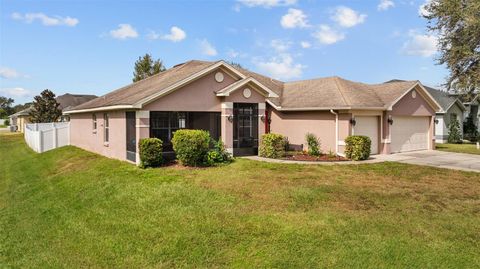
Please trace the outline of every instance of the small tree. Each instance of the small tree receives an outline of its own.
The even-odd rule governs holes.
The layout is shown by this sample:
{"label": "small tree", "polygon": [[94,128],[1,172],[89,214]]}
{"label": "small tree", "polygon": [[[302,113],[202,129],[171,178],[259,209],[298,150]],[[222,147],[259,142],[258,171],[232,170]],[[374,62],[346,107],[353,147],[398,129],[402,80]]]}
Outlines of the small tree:
{"label": "small tree", "polygon": [[135,62],[133,82],[136,82],[156,74],[165,71],[165,68],[162,61],[158,59],[154,61],[151,55],[147,53],[143,57],[139,57],[137,61]]}
{"label": "small tree", "polygon": [[316,135],[311,133],[307,133],[306,136],[305,136],[308,147],[308,154],[314,156],[318,156],[321,154],[320,147],[320,142]]}
{"label": "small tree", "polygon": [[40,95],[34,97],[33,108],[29,115],[33,123],[37,123],[54,122],[58,120],[62,114],[62,112],[59,108],[59,103],[55,100],[55,95],[51,90],[45,89],[47,90],[42,91]]}
{"label": "small tree", "polygon": [[462,142],[462,138],[459,121],[457,119],[453,119],[450,123],[448,127],[449,132],[447,141],[449,142],[447,143],[460,143]]}

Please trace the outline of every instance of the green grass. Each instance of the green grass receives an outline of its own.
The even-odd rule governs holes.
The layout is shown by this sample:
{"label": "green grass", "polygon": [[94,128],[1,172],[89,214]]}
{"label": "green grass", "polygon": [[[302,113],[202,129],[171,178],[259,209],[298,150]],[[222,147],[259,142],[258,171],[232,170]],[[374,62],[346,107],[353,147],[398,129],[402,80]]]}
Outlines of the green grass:
{"label": "green grass", "polygon": [[7,128],[9,126],[7,125],[0,125],[0,128]]}
{"label": "green grass", "polygon": [[436,149],[442,151],[452,152],[461,153],[476,154],[480,154],[480,150],[476,148],[476,144],[436,144]]}
{"label": "green grass", "polygon": [[159,268],[182,267],[208,268],[229,267],[243,268],[264,267],[289,268],[480,268],[480,174],[395,163],[330,166],[271,164],[240,159],[229,165],[213,168],[191,169],[176,167],[142,170],[123,162],[109,159],[72,147],[65,147],[38,155],[26,147],[20,135],[0,134],[0,267],[27,268],[77,268],[81,267],[140,268]]}

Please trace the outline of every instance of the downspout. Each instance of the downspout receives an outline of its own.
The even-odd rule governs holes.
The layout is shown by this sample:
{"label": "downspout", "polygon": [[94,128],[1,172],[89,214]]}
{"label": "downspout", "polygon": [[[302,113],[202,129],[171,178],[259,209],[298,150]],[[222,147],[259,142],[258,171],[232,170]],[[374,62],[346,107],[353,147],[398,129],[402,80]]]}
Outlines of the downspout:
{"label": "downspout", "polygon": [[338,135],[339,131],[338,118],[338,113],[334,112],[334,110],[332,109],[330,109],[330,112],[335,115],[335,149],[337,156],[338,154],[338,150],[339,152],[338,148],[339,144],[338,146],[338,137],[339,139]]}

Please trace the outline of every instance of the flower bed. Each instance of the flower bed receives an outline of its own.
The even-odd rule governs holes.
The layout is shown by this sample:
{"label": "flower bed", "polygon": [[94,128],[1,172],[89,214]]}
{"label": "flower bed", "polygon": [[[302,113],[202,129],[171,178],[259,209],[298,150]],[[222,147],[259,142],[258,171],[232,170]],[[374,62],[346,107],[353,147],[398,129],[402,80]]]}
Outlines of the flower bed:
{"label": "flower bed", "polygon": [[314,161],[323,162],[344,161],[348,161],[350,160],[346,158],[341,156],[335,155],[322,154],[318,156],[313,156],[308,154],[304,152],[287,152],[284,158],[281,158],[285,160],[306,161]]}

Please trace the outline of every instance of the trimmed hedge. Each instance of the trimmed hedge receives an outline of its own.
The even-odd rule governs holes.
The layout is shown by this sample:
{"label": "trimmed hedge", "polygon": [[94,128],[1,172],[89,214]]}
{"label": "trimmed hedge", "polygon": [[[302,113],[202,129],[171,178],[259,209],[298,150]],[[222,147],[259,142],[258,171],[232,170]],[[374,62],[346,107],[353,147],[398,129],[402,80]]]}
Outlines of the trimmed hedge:
{"label": "trimmed hedge", "polygon": [[269,158],[280,158],[284,156],[285,154],[286,138],[282,135],[273,133],[269,133],[267,134],[263,134],[261,139],[261,143],[259,149],[259,156]]}
{"label": "trimmed hedge", "polygon": [[210,135],[208,131],[200,130],[180,129],[175,132],[171,141],[172,141],[174,152],[175,150],[176,157],[183,165],[188,166],[199,166],[206,165],[207,155],[209,151]]}
{"label": "trimmed hedge", "polygon": [[369,137],[365,136],[348,136],[345,140],[346,145],[345,150],[346,157],[348,158],[356,161],[361,160],[365,160],[369,158],[371,149],[371,140]]}
{"label": "trimmed hedge", "polygon": [[161,140],[157,138],[143,138],[145,139],[140,139],[139,144],[140,165],[142,168],[149,167],[154,167],[159,166],[163,163],[162,148],[163,144]]}
{"label": "trimmed hedge", "polygon": [[216,141],[212,139],[211,142],[213,145],[213,149],[212,149],[207,153],[206,160],[206,164],[210,165],[211,166],[220,163],[227,163],[231,161],[232,161],[232,155],[228,152],[226,151],[224,143],[220,140]]}

